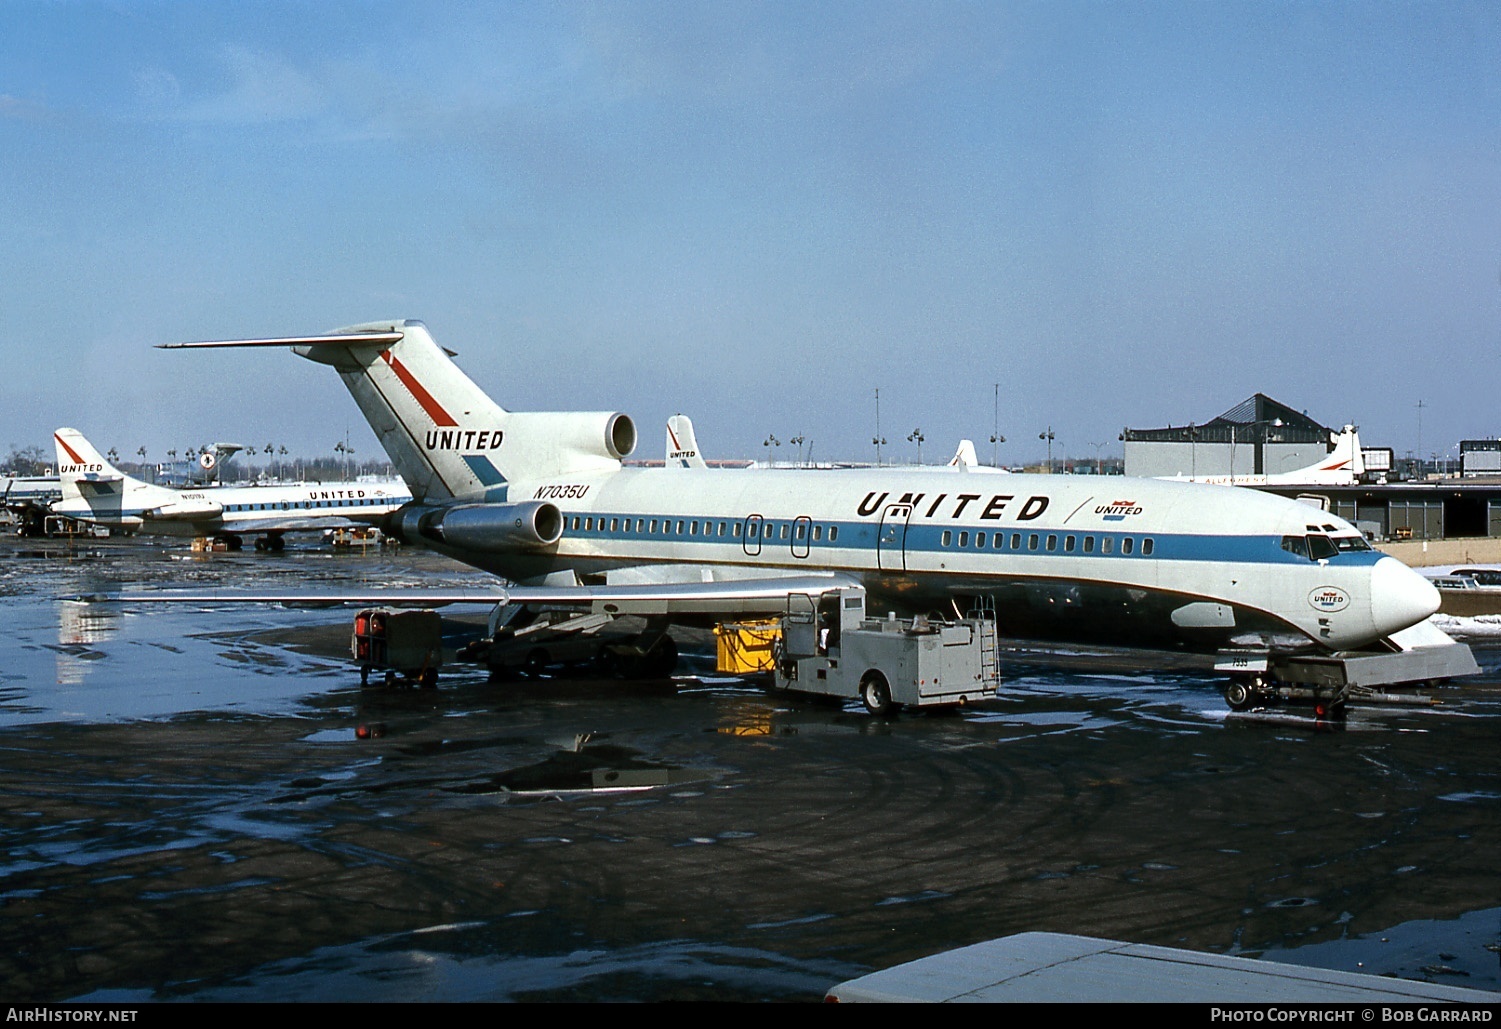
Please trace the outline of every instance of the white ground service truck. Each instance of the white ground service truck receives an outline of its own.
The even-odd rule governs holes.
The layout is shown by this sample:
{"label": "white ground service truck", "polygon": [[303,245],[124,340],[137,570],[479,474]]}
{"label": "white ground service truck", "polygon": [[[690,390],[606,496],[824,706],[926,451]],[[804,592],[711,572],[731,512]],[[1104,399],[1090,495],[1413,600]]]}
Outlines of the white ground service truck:
{"label": "white ground service truck", "polygon": [[994,699],[999,685],[997,632],[993,612],[980,611],[963,618],[949,620],[920,616],[908,619],[866,617],[866,591],[856,586],[823,595],[821,601],[807,596],[794,597],[782,621],[782,635],[775,649],[773,689],[862,700],[871,714],[884,715],[900,706],[917,707],[966,704]]}

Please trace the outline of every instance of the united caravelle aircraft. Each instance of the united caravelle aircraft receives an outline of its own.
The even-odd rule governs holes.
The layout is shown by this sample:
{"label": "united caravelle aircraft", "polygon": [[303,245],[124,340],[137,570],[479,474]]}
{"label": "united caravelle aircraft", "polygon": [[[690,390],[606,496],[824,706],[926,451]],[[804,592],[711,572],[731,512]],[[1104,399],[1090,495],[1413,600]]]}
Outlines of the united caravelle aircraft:
{"label": "united caravelle aircraft", "polygon": [[60,428],[54,434],[62,498],[51,506],[52,513],[130,533],[219,538],[237,550],[246,535],[256,535],[256,549],[281,550],[285,533],[374,526],[412,499],[408,490],[398,483],[314,483],[291,485],[218,486],[206,488],[178,489],[147,483],[116,470],[75,428]]}
{"label": "united caravelle aircraft", "polygon": [[696,467],[624,467],[638,437],[632,419],[618,412],[510,412],[498,406],[448,358],[420,321],[367,323],[319,336],[166,344],[164,348],[285,346],[338,372],[414,495],[384,523],[388,531],[510,580],[488,595],[427,596],[434,602],[487,599],[511,604],[577,604],[688,621],[749,612],[782,613],[791,594],[819,594],[855,581],[866,587],[874,610],[945,611],[983,597],[993,601],[1003,633],[1014,637],[1207,651],[1248,646],[1300,646],[1326,651],[1366,647],[1395,649],[1388,639],[1434,614],[1440,601],[1433,585],[1400,562],[1372,550],[1352,524],[1297,502],[1253,491],[1156,480],[1038,475],[981,476],[957,467],[948,475],[902,468],[738,471]]}

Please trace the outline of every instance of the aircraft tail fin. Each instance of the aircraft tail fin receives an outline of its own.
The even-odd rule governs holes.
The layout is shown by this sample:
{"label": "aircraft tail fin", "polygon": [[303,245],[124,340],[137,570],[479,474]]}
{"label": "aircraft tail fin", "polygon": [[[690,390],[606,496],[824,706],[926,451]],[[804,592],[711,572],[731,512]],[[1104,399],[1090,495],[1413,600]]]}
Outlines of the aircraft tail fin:
{"label": "aircraft tail fin", "polygon": [[950,467],[971,468],[977,467],[979,462],[973,441],[968,439],[961,439],[955,454],[948,463]]}
{"label": "aircraft tail fin", "polygon": [[665,465],[670,468],[707,468],[706,462],[698,446],[692,422],[688,416],[676,413],[667,420]]}
{"label": "aircraft tail fin", "polygon": [[335,368],[417,501],[440,501],[455,498],[506,500],[510,482],[615,469],[636,444],[636,429],[628,416],[613,412],[511,413],[500,407],[451,360],[451,354],[438,346],[422,321],[406,320],[361,324],[319,336],[235,340],[162,345],[170,348],[289,346],[301,356]]}
{"label": "aircraft tail fin", "polygon": [[1365,471],[1363,456],[1357,429],[1354,425],[1348,425],[1335,437],[1335,447],[1327,459],[1319,463],[1317,469],[1322,472],[1348,477],[1352,482],[1358,479]]}
{"label": "aircraft tail fin", "polygon": [[75,428],[58,428],[54,434],[58,473],[62,499],[59,509],[62,513],[91,520],[117,521],[124,510],[144,508],[170,502],[175,496],[175,491],[148,483],[125,474],[113,465]]}
{"label": "aircraft tail fin", "polygon": [[1265,477],[1269,483],[1285,484],[1340,485],[1354,485],[1365,470],[1357,427],[1348,424],[1332,440],[1334,447],[1327,457],[1306,468],[1284,474]]}

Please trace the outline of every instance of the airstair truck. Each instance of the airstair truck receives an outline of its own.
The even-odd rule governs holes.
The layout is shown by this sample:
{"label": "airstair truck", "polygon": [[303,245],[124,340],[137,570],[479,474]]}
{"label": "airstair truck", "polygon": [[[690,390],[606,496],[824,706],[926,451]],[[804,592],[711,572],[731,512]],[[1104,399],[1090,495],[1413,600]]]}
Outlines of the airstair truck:
{"label": "airstair truck", "polygon": [[783,618],[781,638],[775,650],[774,689],[861,700],[872,714],[885,715],[899,706],[918,707],[965,704],[994,699],[999,685],[997,632],[993,612],[980,611],[955,621],[919,616],[908,619],[866,617],[864,589],[852,586],[814,598],[801,595],[793,597]]}

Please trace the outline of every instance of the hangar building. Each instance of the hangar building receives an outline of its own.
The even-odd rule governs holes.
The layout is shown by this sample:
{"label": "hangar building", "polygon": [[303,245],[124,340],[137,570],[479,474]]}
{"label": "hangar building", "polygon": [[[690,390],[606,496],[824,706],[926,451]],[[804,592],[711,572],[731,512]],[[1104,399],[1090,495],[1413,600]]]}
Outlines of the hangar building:
{"label": "hangar building", "polygon": [[1139,477],[1246,475],[1273,475],[1302,468],[1324,459],[1332,449],[1333,430],[1259,392],[1207,423],[1155,429],[1127,429],[1123,432],[1125,475]]}

